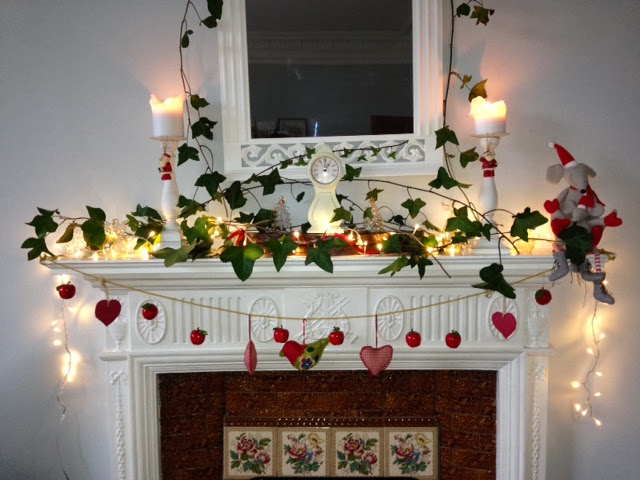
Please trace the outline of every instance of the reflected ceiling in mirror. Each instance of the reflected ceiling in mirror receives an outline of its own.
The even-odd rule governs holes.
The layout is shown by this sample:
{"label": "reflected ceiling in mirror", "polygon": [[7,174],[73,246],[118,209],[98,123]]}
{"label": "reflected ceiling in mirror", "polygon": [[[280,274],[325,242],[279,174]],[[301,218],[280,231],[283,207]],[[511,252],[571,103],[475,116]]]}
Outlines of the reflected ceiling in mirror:
{"label": "reflected ceiling in mirror", "polygon": [[412,16],[412,0],[269,0],[246,0],[246,16],[251,125],[251,138],[286,137],[322,137],[413,133]]}
{"label": "reflected ceiling in mirror", "polygon": [[[435,149],[435,131],[441,124],[442,90],[442,0],[234,0],[226,3],[218,31],[221,113],[225,175],[231,179],[243,179],[278,163],[324,145],[354,152],[344,161],[362,166],[362,176],[410,175],[436,172],[442,164],[442,151]],[[287,169],[287,178],[303,178],[307,176],[306,168],[292,166]],[[379,147],[378,155],[369,157],[366,162],[358,162],[362,148]],[[383,148],[401,143],[400,148]]]}

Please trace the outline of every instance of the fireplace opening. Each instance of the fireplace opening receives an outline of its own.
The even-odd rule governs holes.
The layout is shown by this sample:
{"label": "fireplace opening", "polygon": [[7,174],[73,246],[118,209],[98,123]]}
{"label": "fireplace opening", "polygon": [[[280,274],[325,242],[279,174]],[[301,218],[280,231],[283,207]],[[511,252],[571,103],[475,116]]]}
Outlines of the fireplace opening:
{"label": "fireplace opening", "polygon": [[223,436],[224,426],[235,418],[362,419],[371,418],[422,419],[425,423],[439,427],[439,478],[443,480],[494,479],[496,475],[496,371],[440,370],[389,370],[375,377],[364,371],[256,372],[254,378],[245,372],[220,372],[158,374],[158,395],[160,407],[160,441],[162,476],[164,480],[208,479],[222,480],[224,471]]}

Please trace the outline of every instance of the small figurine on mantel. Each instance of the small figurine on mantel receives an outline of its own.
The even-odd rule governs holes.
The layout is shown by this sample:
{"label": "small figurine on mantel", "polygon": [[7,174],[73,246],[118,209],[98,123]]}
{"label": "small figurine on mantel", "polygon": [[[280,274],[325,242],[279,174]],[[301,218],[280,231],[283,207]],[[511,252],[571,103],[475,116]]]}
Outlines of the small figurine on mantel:
{"label": "small figurine on mantel", "polygon": [[283,196],[280,199],[273,209],[273,228],[278,231],[282,231],[287,232],[291,231],[292,226],[291,223],[291,217],[289,209]]}
{"label": "small figurine on mantel", "polygon": [[[596,173],[592,168],[583,163],[578,163],[567,150],[558,144],[550,143],[550,147],[555,148],[561,163],[550,166],[547,171],[546,177],[549,182],[556,184],[564,178],[569,185],[553,200],[544,201],[545,210],[551,215],[551,228],[558,241],[554,245],[554,264],[555,270],[549,275],[549,281],[555,281],[567,275],[570,271],[579,272],[581,279],[594,283],[594,298],[602,303],[613,304],[615,300],[604,286],[605,272],[601,272],[599,252],[597,246],[603,234],[605,227],[616,227],[622,225],[622,220],[618,218],[616,210],[603,217],[605,210],[605,206],[593,190],[589,184],[589,178],[595,177]],[[593,242],[588,253],[595,254],[596,267],[593,271],[590,261],[586,258],[579,266],[567,261],[566,246],[560,239],[563,232],[573,224],[583,228],[593,236]]]}

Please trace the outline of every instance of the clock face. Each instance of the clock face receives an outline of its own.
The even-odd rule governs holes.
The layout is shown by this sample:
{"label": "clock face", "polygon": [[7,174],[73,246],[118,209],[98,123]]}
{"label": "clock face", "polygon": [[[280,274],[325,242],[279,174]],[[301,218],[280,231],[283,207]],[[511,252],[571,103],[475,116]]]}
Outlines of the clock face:
{"label": "clock face", "polygon": [[341,171],[340,165],[335,158],[328,156],[318,156],[312,163],[310,171],[312,178],[319,184],[327,185],[337,181],[339,178]]}

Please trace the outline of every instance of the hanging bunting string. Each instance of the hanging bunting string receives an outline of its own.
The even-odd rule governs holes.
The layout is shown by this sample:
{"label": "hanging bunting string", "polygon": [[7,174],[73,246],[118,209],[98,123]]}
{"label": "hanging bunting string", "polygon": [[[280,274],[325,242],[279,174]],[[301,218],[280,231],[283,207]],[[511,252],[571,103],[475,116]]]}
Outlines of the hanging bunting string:
{"label": "hanging bunting string", "polygon": [[[198,303],[134,287],[91,274],[57,261],[51,258],[39,260],[44,265],[50,263],[88,278],[96,280],[105,285],[105,291],[107,284],[119,288],[140,293],[146,296],[153,297],[205,309],[213,310],[225,313],[237,315],[250,315],[246,312]],[[451,304],[484,295],[489,297],[495,292],[482,290],[476,293],[458,297],[454,299],[436,302],[426,305],[396,310],[388,312],[376,313],[375,316],[389,316],[419,311],[434,307]],[[301,317],[293,317],[273,315],[257,314],[254,313],[253,316],[265,319],[274,319],[280,321],[301,321]],[[510,283],[514,285],[525,283],[535,278],[547,275],[554,270],[551,268],[525,277]],[[375,315],[369,314],[340,317],[340,320],[347,320],[370,319]],[[324,321],[337,320],[334,317],[313,317],[313,321]]]}

